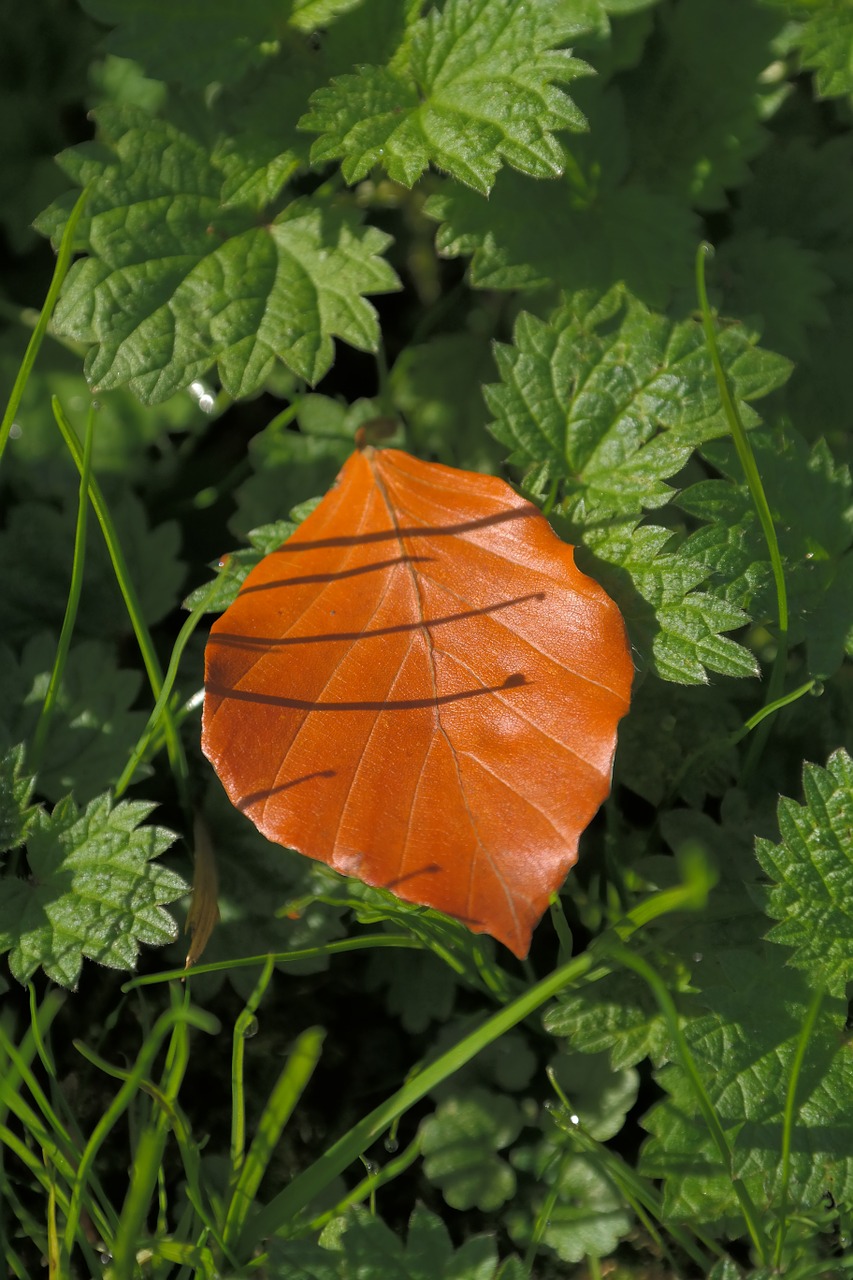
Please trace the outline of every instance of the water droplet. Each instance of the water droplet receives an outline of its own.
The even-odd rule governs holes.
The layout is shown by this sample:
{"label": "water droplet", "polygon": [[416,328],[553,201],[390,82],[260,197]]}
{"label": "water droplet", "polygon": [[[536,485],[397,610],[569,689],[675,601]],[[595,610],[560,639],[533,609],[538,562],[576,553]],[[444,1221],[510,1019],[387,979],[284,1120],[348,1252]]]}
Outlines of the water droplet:
{"label": "water droplet", "polygon": [[380,1167],[378,1163],[370,1159],[362,1157],[367,1172],[369,1176],[374,1176],[378,1175],[380,1171]]}
{"label": "water droplet", "polygon": [[809,691],[810,696],[815,697],[821,697],[824,691],[824,686],[823,682],[816,679],[812,687]]}
{"label": "water droplet", "polygon": [[703,953],[699,952],[693,953],[693,959],[694,963],[700,963],[703,959]]}
{"label": "water droplet", "polygon": [[254,1037],[258,1033],[259,1027],[259,1023],[257,1017],[252,1017],[243,1029],[242,1033],[244,1038],[246,1039]]}
{"label": "water droplet", "polygon": [[385,1139],[384,1144],[385,1150],[390,1154],[396,1153],[399,1149],[399,1141],[395,1138],[390,1136]]}
{"label": "water droplet", "polygon": [[12,440],[21,438],[23,432],[21,425],[17,422],[13,422],[10,429],[9,436]]}
{"label": "water droplet", "polygon": [[112,1262],[113,1256],[109,1250],[103,1249],[99,1254],[99,1260],[102,1265],[106,1266]]}
{"label": "water droplet", "polygon": [[91,407],[95,412],[99,411],[102,407],[101,402],[94,398],[91,403]]}
{"label": "water droplet", "polygon": [[580,1124],[580,1120],[578,1114],[571,1114],[569,1118],[572,1125],[577,1126]]}

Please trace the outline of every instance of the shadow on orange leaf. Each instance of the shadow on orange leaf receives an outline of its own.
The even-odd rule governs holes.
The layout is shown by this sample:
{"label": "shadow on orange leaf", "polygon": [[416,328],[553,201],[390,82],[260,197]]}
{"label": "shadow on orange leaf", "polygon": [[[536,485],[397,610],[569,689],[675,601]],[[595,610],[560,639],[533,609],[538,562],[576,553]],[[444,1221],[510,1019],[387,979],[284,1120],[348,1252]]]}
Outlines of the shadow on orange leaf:
{"label": "shadow on orange leaf", "polygon": [[207,648],[203,746],[232,800],[267,837],[413,902],[434,907],[502,941],[520,958],[527,954],[533,928],[577,857],[578,839],[609,791],[618,722],[628,709],[633,668],[620,611],[599,586],[575,567],[572,548],[559,540],[541,514],[500,479],[460,471],[369,446],[351,455],[331,491],[286,543],[252,570],[234,603],[213,626]]}

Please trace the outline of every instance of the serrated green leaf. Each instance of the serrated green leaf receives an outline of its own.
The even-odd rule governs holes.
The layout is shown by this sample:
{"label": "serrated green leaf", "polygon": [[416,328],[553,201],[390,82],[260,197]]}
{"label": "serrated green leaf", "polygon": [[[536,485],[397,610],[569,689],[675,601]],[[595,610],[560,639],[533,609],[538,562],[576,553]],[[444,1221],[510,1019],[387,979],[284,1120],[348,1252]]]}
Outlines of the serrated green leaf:
{"label": "serrated green leaf", "polygon": [[199,88],[211,83],[237,80],[247,72],[258,68],[271,53],[296,5],[275,0],[245,0],[238,7],[226,0],[185,0],[179,6],[164,0],[83,0],[83,7],[100,22],[116,25],[105,41],[107,49],[120,56],[137,60],[156,78]]}
{"label": "serrated green leaf", "polygon": [[772,883],[767,895],[767,913],[777,922],[767,935],[770,940],[794,948],[790,963],[807,971],[811,982],[837,996],[843,996],[847,982],[853,977],[853,901],[849,890],[853,876],[853,759],[842,749],[831,756],[826,769],[807,764],[803,770],[804,806],[784,797],[779,800],[778,817],[782,841],[777,845],[763,838],[756,842],[756,856]]}
{"label": "serrated green leaf", "polygon": [[583,128],[583,117],[559,84],[568,83],[589,69],[558,46],[569,36],[544,0],[449,0],[442,11],[435,9],[412,25],[388,66],[363,65],[353,74],[339,77],[311,97],[311,111],[300,121],[300,128],[320,134],[310,153],[314,164],[340,160],[345,179],[352,184],[364,178],[375,164],[382,164],[392,179],[410,187],[431,163],[481,193],[487,193],[504,163],[541,179],[561,174],[565,157],[554,131]]}
{"label": "serrated green leaf", "polygon": [[248,536],[252,546],[224,554],[216,564],[218,586],[214,594],[208,597],[211,583],[206,583],[196,588],[186,598],[183,603],[184,609],[191,610],[206,601],[205,613],[219,613],[227,609],[236,597],[243,582],[254,567],[268,554],[280,547],[294,532],[298,522],[293,520],[280,520],[251,531]]}
{"label": "serrated green leaf", "polygon": [[618,278],[640,299],[653,306],[666,306],[673,287],[684,281],[697,235],[695,216],[665,195],[649,192],[637,184],[579,199],[566,179],[543,188],[533,201],[523,178],[510,174],[500,176],[487,206],[463,189],[431,197],[424,210],[442,223],[435,241],[440,254],[448,258],[472,255],[468,278],[473,287],[485,289],[533,289],[559,287],[570,291],[588,288],[599,291]]}
{"label": "serrated green leaf", "polygon": [[[380,256],[390,238],[374,227],[362,228],[353,209],[303,198],[292,203],[270,221],[259,225],[257,206],[241,203],[247,194],[220,152],[209,155],[202,144],[170,123],[126,110],[102,112],[99,119],[107,146],[84,145],[62,156],[66,169],[80,182],[94,180],[85,233],[89,256],[73,264],[53,320],[58,332],[90,345],[85,370],[90,382],[106,389],[125,384],[146,403],[160,402],[216,365],[223,386],[231,396],[248,396],[263,386],[278,358],[307,382],[315,382],[333,362],[333,335],[365,350],[376,350],[378,331],[375,312],[362,294],[396,289],[396,275]],[[259,200],[270,197],[269,187],[252,188]],[[279,188],[296,163],[281,167]]]}
{"label": "serrated green leaf", "polygon": [[[695,446],[728,432],[699,322],[672,322],[650,311],[619,286],[602,297],[582,293],[574,296],[547,322],[523,313],[517,322],[512,346],[498,346],[496,356],[503,383],[485,389],[487,402],[498,420],[490,428],[500,441],[513,449],[509,462],[527,468],[526,488],[542,498],[554,480],[563,485],[565,514],[575,513],[580,524],[608,514],[628,514],[664,504],[671,492],[664,481],[678,472]],[[719,333],[721,356],[736,395],[742,402],[758,398],[783,383],[790,369],[784,358],[759,350],[740,329],[732,327]],[[744,402],[740,410],[750,426],[757,418]]]}
{"label": "serrated green leaf", "polygon": [[[48,628],[60,632],[70,580],[77,498],[67,491],[61,510],[44,502],[20,502],[11,508],[5,528],[0,533],[0,575],[4,587],[0,595],[0,633],[9,644],[22,644],[37,631]],[[130,576],[136,588],[143,616],[148,623],[158,622],[175,606],[186,569],[179,556],[180,534],[177,524],[171,521],[150,529],[143,504],[126,489],[118,501],[111,503],[110,510]],[[127,634],[132,629],[101,534],[94,529],[88,541],[83,580],[83,606],[77,618],[77,634],[100,639]]]}
{"label": "serrated green leaf", "polygon": [[26,774],[24,766],[24,748],[21,743],[4,751],[0,758],[0,853],[15,849],[25,842],[27,832],[36,812],[35,807],[29,805],[35,782],[35,778]]}
{"label": "serrated green leaf", "polygon": [[50,815],[39,809],[31,825],[26,849],[31,880],[6,879],[0,906],[0,953],[9,951],[11,973],[23,983],[41,966],[49,978],[65,986],[76,986],[84,957],[113,968],[134,969],[141,943],[160,946],[176,937],[177,927],[164,907],[189,889],[179,876],[152,861],[172,845],[174,835],[161,827],[141,826],[154,807],[145,802],[123,802],[114,807],[109,796],[104,794],[79,811],[71,796],[61,801]]}
{"label": "serrated green leaf", "polygon": [[[644,1145],[640,1168],[647,1176],[664,1179],[664,1213],[679,1221],[710,1225],[717,1231],[738,1235],[744,1230],[732,1177],[740,1178],[763,1213],[779,1207],[783,1184],[781,1161],[783,1112],[790,1073],[812,993],[802,974],[785,966],[783,953],[755,939],[750,946],[712,951],[703,956],[704,981],[700,1000],[708,1012],[687,1020],[682,1031],[733,1154],[733,1170],[724,1173],[716,1147],[699,1116],[693,1087],[681,1066],[672,1064],[657,1075],[669,1098],[655,1106],[643,1122],[654,1136]],[[849,1103],[853,1082],[853,1062],[841,1043],[847,1004],[827,999],[806,1047],[797,1093],[796,1138],[792,1148],[786,1208],[789,1214],[813,1207],[828,1190],[841,1203],[853,1196],[853,1134]]]}
{"label": "serrated green leaf", "polygon": [[[114,649],[96,641],[83,641],[71,646],[59,690],[38,782],[39,792],[54,801],[72,790],[79,801],[86,802],[118,778],[145,725],[146,713],[132,708],[137,699],[141,684],[140,672],[117,668]],[[56,638],[50,634],[39,633],[25,646],[19,661],[6,646],[0,644],[0,748],[24,739],[31,739],[45,698],[56,653]]]}
{"label": "serrated green leaf", "polygon": [[823,0],[822,4],[810,5],[809,9],[817,8],[805,23],[799,38],[803,64],[807,68],[815,71],[818,93],[826,98],[853,93],[853,13],[845,0]]}
{"label": "serrated green leaf", "polygon": [[780,27],[778,18],[752,4],[743,5],[742,0],[693,0],[689,5],[663,6],[657,10],[657,37],[647,48],[641,67],[624,81],[626,115],[630,128],[632,161],[652,190],[666,191],[703,210],[726,206],[728,190],[743,185],[748,176],[747,162],[760,151],[768,136],[762,124],[767,111],[763,98],[774,104],[773,89],[760,83],[762,74],[775,57],[772,42]]}
{"label": "serrated green leaf", "polygon": [[[853,487],[848,467],[837,465],[823,440],[810,448],[791,430],[770,436],[755,432],[752,445],[777,531],[785,572],[790,614],[789,638],[792,643],[807,641],[811,673],[824,677],[833,674],[841,663],[853,624],[853,599],[846,587],[850,580],[849,554],[853,538]],[[686,511],[710,522],[686,541],[680,553],[684,560],[708,571],[714,596],[747,611],[758,622],[774,621],[778,610],[766,546],[746,485],[741,480],[730,445],[708,448],[707,455],[735,480],[704,481],[684,491],[676,502]],[[801,518],[804,509],[810,513],[807,522]]]}
{"label": "serrated green leaf", "polygon": [[522,1113],[512,1099],[480,1088],[475,1088],[442,1101],[434,1115],[423,1122],[420,1129],[421,1150],[424,1156],[424,1173],[429,1180],[439,1186],[447,1203],[460,1211],[477,1207],[484,1211],[493,1211],[512,1197],[515,1190],[515,1177],[511,1168],[497,1153],[516,1139],[523,1125]]}

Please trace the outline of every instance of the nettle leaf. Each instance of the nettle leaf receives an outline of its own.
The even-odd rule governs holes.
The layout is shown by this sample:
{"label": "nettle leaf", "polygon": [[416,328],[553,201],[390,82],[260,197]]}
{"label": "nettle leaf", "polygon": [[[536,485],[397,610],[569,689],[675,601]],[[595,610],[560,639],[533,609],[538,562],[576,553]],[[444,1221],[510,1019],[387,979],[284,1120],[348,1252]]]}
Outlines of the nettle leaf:
{"label": "nettle leaf", "polygon": [[[137,700],[142,680],[139,671],[118,669],[112,647],[95,641],[81,641],[70,648],[38,779],[39,792],[54,801],[73,790],[78,801],[85,802],[103,790],[105,784],[116,780],[144,728],[147,713],[131,709]],[[25,646],[19,661],[5,645],[0,644],[0,748],[32,737],[48,688],[56,652],[56,636],[40,632]]]}
{"label": "nettle leaf", "polygon": [[[539,499],[562,492],[554,524],[567,540],[584,544],[578,555],[620,603],[636,649],[662,678],[687,683],[703,683],[708,669],[736,677],[756,674],[755,657],[720,633],[742,626],[749,618],[740,606],[700,588],[711,576],[711,569],[683,555],[670,529],[637,524],[641,510],[664,505],[673,494],[666,480],[678,473],[698,445],[728,432],[700,325],[692,320],[676,323],[653,313],[619,286],[602,298],[577,294],[547,322],[524,313],[517,322],[514,345],[495,349],[503,383],[485,388],[486,400],[498,419],[490,428],[499,440],[514,448],[508,461],[525,469],[524,488]],[[781,357],[759,350],[740,329],[733,327],[720,332],[721,356],[748,425],[758,420],[746,403],[783,383],[790,365]]]}
{"label": "nettle leaf", "polygon": [[440,1188],[447,1203],[460,1211],[478,1207],[481,1211],[493,1211],[510,1199],[515,1192],[516,1180],[510,1165],[497,1154],[516,1140],[524,1123],[521,1110],[511,1098],[480,1088],[474,1088],[466,1092],[456,1094],[440,1104],[435,1114],[422,1123],[419,1130],[425,1177]]}
{"label": "nettle leaf", "polygon": [[801,0],[797,7],[800,12],[809,14],[798,40],[804,67],[816,71],[817,92],[826,98],[853,93],[853,14],[844,0],[824,0],[806,5]]}
{"label": "nettle leaf", "polygon": [[37,810],[29,802],[34,788],[35,778],[25,773],[23,744],[18,744],[4,751],[0,758],[0,853],[17,848],[25,842],[28,830]]}
{"label": "nettle leaf", "polygon": [[163,906],[189,890],[181,877],[152,861],[172,845],[174,835],[161,827],[141,826],[155,806],[142,802],[122,802],[114,807],[109,795],[102,795],[80,811],[70,796],[60,802],[50,815],[39,809],[30,827],[26,853],[31,879],[6,878],[0,905],[0,953],[8,951],[11,973],[20,981],[26,983],[40,965],[52,980],[71,988],[77,983],[84,956],[114,969],[134,969],[140,944],[163,945],[176,937],[177,927]]}
{"label": "nettle leaf", "polygon": [[[4,585],[0,597],[0,635],[11,644],[23,644],[41,629],[61,629],[71,575],[78,494],[67,492],[61,509],[45,502],[22,502],[12,506],[0,537],[0,576]],[[150,529],[144,505],[126,489],[118,501],[110,503],[110,510],[130,576],[136,588],[142,613],[149,624],[159,621],[176,605],[186,569],[180,558],[180,529],[172,520]],[[99,639],[127,634],[132,629],[100,531],[93,528],[89,537],[83,576],[83,604],[75,626],[78,635]]]}
{"label": "nettle leaf", "polygon": [[[694,207],[705,210],[728,206],[728,191],[743,184],[748,178],[748,161],[765,145],[767,134],[762,122],[775,103],[775,86],[763,84],[759,78],[776,56],[772,43],[780,28],[777,16],[737,0],[694,0],[688,5],[662,6],[656,11],[657,38],[649,42],[640,69],[623,79],[633,164],[653,190],[669,192]],[[732,42],[731,31],[737,30],[737,40]]]}
{"label": "nettle leaf", "polygon": [[[332,365],[334,335],[365,351],[378,348],[377,314],[362,294],[397,289],[397,277],[380,255],[390,238],[374,227],[363,228],[354,208],[305,198],[292,202],[268,222],[259,219],[260,208],[229,193],[235,184],[231,165],[174,125],[125,108],[98,113],[104,144],[86,144],[62,154],[61,163],[79,183],[94,180],[85,233],[89,256],[72,265],[53,321],[60,333],[91,345],[84,368],[91,383],[105,390],[126,383],[144,403],[158,403],[216,365],[224,389],[235,398],[259,391],[278,359],[312,384]],[[282,165],[278,189],[296,165]],[[252,189],[257,201],[271,193]],[[50,225],[50,210],[40,225]]]}
{"label": "nettle leaf", "polygon": [[767,894],[767,913],[777,922],[766,935],[772,941],[795,948],[789,963],[806,970],[812,983],[841,998],[853,974],[853,901],[850,890],[853,873],[853,761],[844,749],[831,755],[826,770],[807,763],[803,770],[804,806],[784,797],[779,800],[778,817],[782,841],[778,845],[761,838],[756,843],[756,856],[772,883]]}
{"label": "nettle leaf", "polygon": [[580,192],[570,176],[541,187],[532,199],[529,183],[524,177],[508,171],[499,175],[487,204],[470,191],[459,187],[429,197],[424,212],[442,223],[436,235],[436,248],[446,258],[472,256],[467,278],[472,287],[484,289],[604,289],[615,279],[624,280],[630,290],[649,305],[666,306],[674,286],[684,281],[698,233],[695,214],[667,195],[650,191],[637,181],[620,187]]}
{"label": "nettle leaf", "polygon": [[[317,1272],[317,1280],[326,1280],[326,1274],[346,1280],[494,1280],[499,1266],[494,1238],[488,1235],[472,1236],[454,1251],[449,1233],[440,1218],[419,1205],[411,1215],[405,1245],[378,1217],[360,1205],[349,1210],[346,1215],[332,1220],[322,1233],[319,1243],[336,1264],[333,1272]],[[300,1242],[285,1242],[283,1247],[273,1247],[271,1257],[277,1261],[280,1250],[287,1257],[287,1251],[296,1248]],[[284,1275],[298,1277],[301,1273],[288,1270]],[[315,1271],[306,1273],[313,1280]]]}
{"label": "nettle leaf", "polygon": [[[651,311],[619,285],[601,297],[587,293],[576,294],[546,322],[525,312],[517,320],[513,344],[495,347],[502,383],[484,388],[488,404],[498,420],[489,427],[498,440],[512,448],[509,463],[525,468],[525,488],[541,499],[554,481],[564,489],[563,510],[582,525],[606,515],[629,514],[663,505],[672,493],[664,481],[678,473],[696,446],[728,432],[700,323],[693,320],[674,322]],[[718,334],[722,362],[747,425],[755,425],[756,415],[745,402],[767,394],[785,381],[791,366],[781,357],[759,349],[740,328],[732,325]]]}
{"label": "nettle leaf", "polygon": [[238,7],[226,0],[186,0],[178,6],[165,0],[82,0],[82,7],[100,22],[117,25],[105,40],[106,48],[117,55],[139,61],[150,74],[160,79],[202,88],[214,81],[223,82],[238,79],[265,59],[264,45],[269,46],[277,37],[292,5],[275,0],[244,0]]}
{"label": "nettle leaf", "polygon": [[759,670],[756,658],[749,650],[721,633],[744,626],[749,620],[748,613],[700,587],[711,577],[711,570],[688,559],[678,546],[678,541],[667,528],[627,521],[601,521],[579,533],[577,526],[558,515],[551,520],[564,538],[584,538],[586,544],[578,549],[578,561],[603,584],[619,605],[627,624],[635,656],[664,680],[685,684],[705,684],[708,670],[737,678],[755,676]]}
{"label": "nettle leaf", "polygon": [[[783,433],[754,433],[753,447],[777,533],[785,571],[790,613],[789,639],[794,643],[806,641],[811,673],[825,677],[837,670],[853,632],[853,598],[849,593],[853,515],[853,487],[848,467],[837,465],[823,440],[810,448],[790,428]],[[677,498],[678,507],[710,523],[689,537],[679,552],[683,561],[707,572],[713,596],[748,612],[752,618],[763,623],[776,620],[776,595],[766,545],[746,484],[741,478],[733,448],[728,441],[703,452],[732,479],[703,481],[687,489]],[[802,521],[802,511],[809,511],[809,520]]]}
{"label": "nettle leaf", "polygon": [[693,1084],[680,1065],[670,1064],[656,1075],[669,1097],[654,1107],[643,1122],[653,1135],[641,1151],[641,1172],[664,1181],[664,1210],[668,1219],[712,1225],[718,1231],[739,1235],[744,1230],[732,1178],[741,1179],[761,1212],[774,1212],[783,1202],[789,1214],[812,1209],[828,1192],[840,1203],[849,1202],[853,1189],[853,1125],[849,1104],[853,1082],[853,1062],[844,1044],[846,1001],[826,1000],[806,1046],[798,1080],[796,1129],[797,1139],[791,1150],[790,1179],[786,1190],[784,1166],[780,1163],[786,1094],[813,991],[805,976],[785,965],[783,954],[756,937],[750,945],[705,951],[700,966],[703,987],[698,1001],[708,1010],[683,1022],[684,1037],[734,1156],[731,1172],[724,1171],[714,1142],[698,1112]]}
{"label": "nettle leaf", "polygon": [[555,15],[548,0],[450,0],[412,24],[387,66],[361,65],[355,74],[340,76],[311,96],[311,111],[301,119],[300,128],[322,135],[311,149],[313,164],[340,160],[346,181],[353,184],[366,176],[374,165],[382,164],[392,179],[410,187],[431,164],[486,195],[504,163],[538,178],[556,177],[563,171],[564,153],[554,131],[584,128],[583,116],[566,93],[558,88],[590,70],[560,46],[571,35],[572,23]]}

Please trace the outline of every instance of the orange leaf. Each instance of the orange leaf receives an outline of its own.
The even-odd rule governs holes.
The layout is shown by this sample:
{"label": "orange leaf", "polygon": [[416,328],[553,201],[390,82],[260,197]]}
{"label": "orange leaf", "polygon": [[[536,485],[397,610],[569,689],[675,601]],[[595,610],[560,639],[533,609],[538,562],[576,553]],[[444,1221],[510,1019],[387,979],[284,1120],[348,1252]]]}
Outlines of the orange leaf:
{"label": "orange leaf", "polygon": [[435,907],[502,941],[519,957],[526,956],[533,928],[577,857],[578,837],[609,792],[617,724],[628,708],[633,670],[621,615],[602,588],[575,568],[572,548],[559,540],[540,513],[502,481],[367,446],[350,457],[330,492],[285,544],[253,569],[232,606],[213,626],[207,648],[203,746],[232,800],[267,837],[413,902]]}

